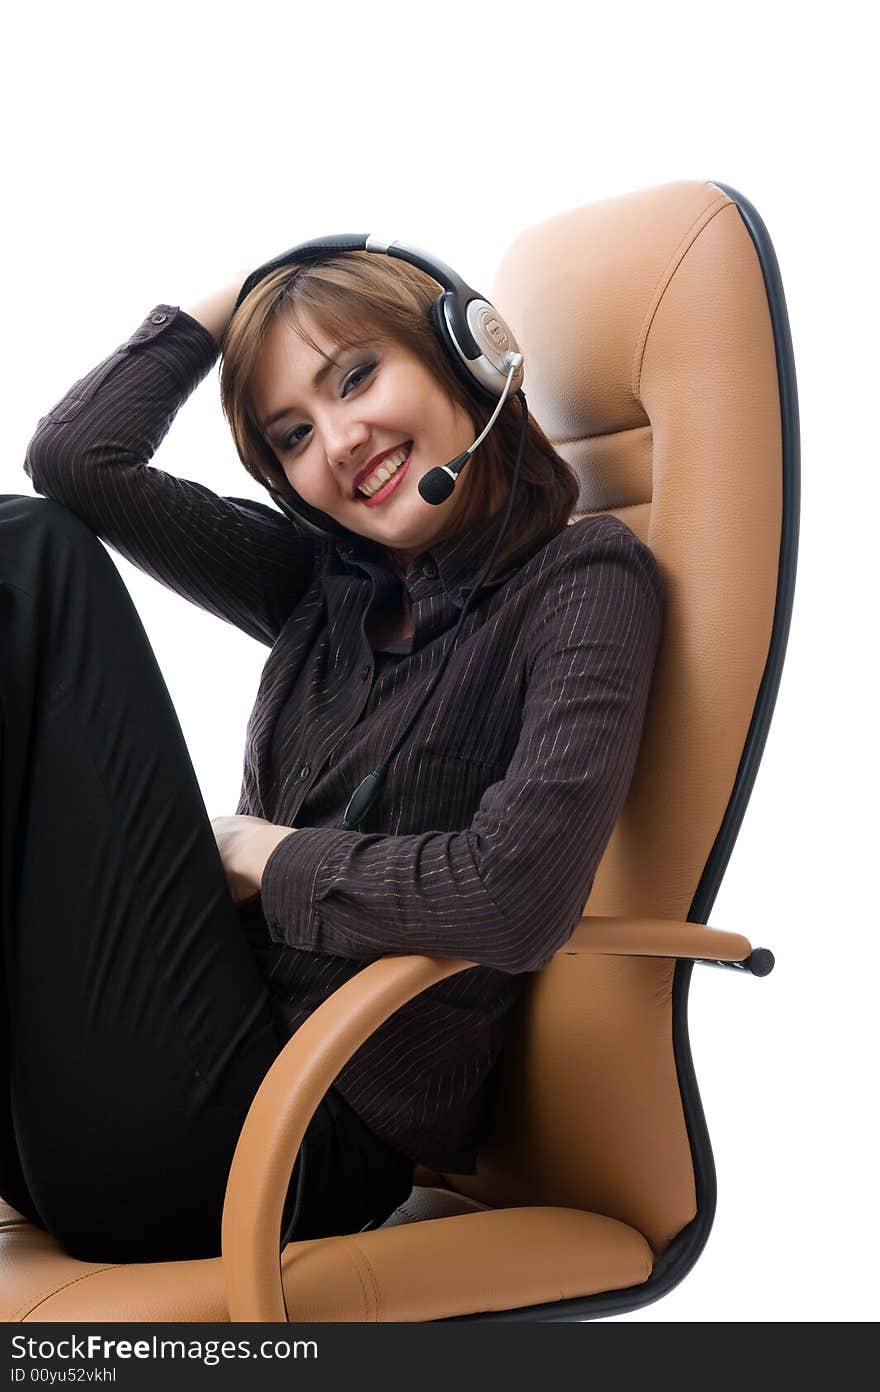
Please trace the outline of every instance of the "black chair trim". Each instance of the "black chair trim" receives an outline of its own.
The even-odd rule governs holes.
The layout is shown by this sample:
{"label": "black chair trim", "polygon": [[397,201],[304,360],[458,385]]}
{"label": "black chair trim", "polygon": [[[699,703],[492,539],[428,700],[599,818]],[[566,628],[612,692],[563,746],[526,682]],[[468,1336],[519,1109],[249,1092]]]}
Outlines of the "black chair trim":
{"label": "black chair trim", "polygon": [[710,181],[735,203],[754,244],[764,279],[773,332],[780,398],[783,497],[777,596],[767,660],[731,797],[699,884],[688,921],[706,924],[739,832],[761,761],[777,696],[786,651],[793,604],[797,562],[800,506],[800,443],[798,398],[790,325],[778,262],[767,228],[751,203],[738,191],[718,181]]}

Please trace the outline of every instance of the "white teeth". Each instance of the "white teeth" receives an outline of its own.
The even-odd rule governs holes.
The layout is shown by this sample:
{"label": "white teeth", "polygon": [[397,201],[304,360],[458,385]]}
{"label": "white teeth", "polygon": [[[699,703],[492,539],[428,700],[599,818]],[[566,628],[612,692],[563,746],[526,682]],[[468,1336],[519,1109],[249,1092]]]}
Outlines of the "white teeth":
{"label": "white teeth", "polygon": [[379,490],[393,475],[406,459],[409,451],[407,447],[402,447],[392,455],[386,458],[368,478],[358,486],[357,491],[369,497]]}

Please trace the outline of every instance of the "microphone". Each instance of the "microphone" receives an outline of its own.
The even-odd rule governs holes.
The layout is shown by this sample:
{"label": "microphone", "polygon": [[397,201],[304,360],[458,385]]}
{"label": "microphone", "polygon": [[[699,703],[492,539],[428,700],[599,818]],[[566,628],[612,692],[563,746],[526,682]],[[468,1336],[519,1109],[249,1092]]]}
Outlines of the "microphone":
{"label": "microphone", "polygon": [[509,352],[504,355],[509,368],[507,379],[501,395],[489,420],[479,436],[467,450],[445,465],[436,467],[427,473],[417,486],[420,496],[427,502],[433,505],[438,505],[445,501],[453,491],[461,470],[492,427],[508,395],[514,374],[523,361],[523,355],[516,352]]}

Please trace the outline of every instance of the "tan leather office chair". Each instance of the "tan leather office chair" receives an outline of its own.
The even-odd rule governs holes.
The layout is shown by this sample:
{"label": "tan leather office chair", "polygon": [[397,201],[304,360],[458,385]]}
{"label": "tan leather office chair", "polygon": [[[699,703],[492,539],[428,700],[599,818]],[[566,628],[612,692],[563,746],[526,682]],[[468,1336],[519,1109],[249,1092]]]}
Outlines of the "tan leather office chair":
{"label": "tan leather office chair", "polygon": [[797,550],[799,455],[796,385],[784,297],[772,245],[756,209],[733,189],[711,182],[683,180],[581,207],[526,230],[503,259],[491,296],[524,347],[530,409],[581,478],[580,513],[614,512],[653,548],[667,592],[665,624],[639,758],[626,804],[604,855],[583,918],[570,941],[525,988],[501,1063],[497,1099],[474,1176],[439,1175],[419,1166],[410,1199],[378,1229],[278,1248],[283,1199],[299,1144],[314,1110],[346,1059],[402,1003],[471,963],[400,956],[372,963],[314,1013],[278,1057],[254,1100],[233,1160],[224,1210],[222,1259],[115,1266],[74,1261],[49,1237],[0,1204],[0,1317],[5,1321],[268,1321],[297,1321],[580,1320],[626,1311],[660,1297],[690,1270],[706,1242],[715,1208],[714,1168],[688,1044],[686,1002],[695,958],[764,976],[773,957],[737,934],[705,927],[751,793],[778,689],[792,605]]}

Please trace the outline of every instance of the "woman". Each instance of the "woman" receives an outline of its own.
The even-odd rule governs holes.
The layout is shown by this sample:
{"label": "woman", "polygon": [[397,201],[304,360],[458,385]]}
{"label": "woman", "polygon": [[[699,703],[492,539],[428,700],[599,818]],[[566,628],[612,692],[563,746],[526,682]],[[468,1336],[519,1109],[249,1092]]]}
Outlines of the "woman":
{"label": "woman", "polygon": [[[251,1098],[283,1043],[316,1007],[368,962],[393,952],[464,958],[476,964],[404,1005],[345,1064],[306,1131],[303,1208],[293,1212],[294,1170],[284,1220],[300,1239],[378,1225],[408,1196],[415,1163],[472,1174],[509,1016],[526,978],[558,952],[577,922],[632,776],[661,626],[663,589],[650,551],[617,518],[597,515],[568,526],[578,493],[574,476],[531,418],[510,524],[493,567],[460,627],[446,671],[389,768],[380,796],[355,831],[340,827],[352,792],[385,756],[447,654],[469,590],[497,538],[521,425],[518,399],[510,399],[445,504],[427,505],[417,482],[470,444],[489,416],[453,370],[428,318],[438,286],[420,269],[365,252],[344,254],[319,265],[278,270],[256,285],[229,321],[242,280],[186,311],[162,304],[39,422],[24,468],[43,499],[0,498],[3,766],[3,916],[9,1023],[9,1105],[0,1125],[0,1194],[84,1260],[139,1261],[216,1256],[228,1165]],[[249,724],[237,814],[209,822],[171,702],[126,588],[96,536],[167,586],[271,647]],[[256,480],[319,509],[338,529],[331,538],[251,499],[219,497],[205,486],[147,466],[179,408],[222,351],[221,399],[241,460]]]}

